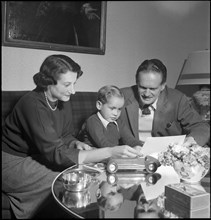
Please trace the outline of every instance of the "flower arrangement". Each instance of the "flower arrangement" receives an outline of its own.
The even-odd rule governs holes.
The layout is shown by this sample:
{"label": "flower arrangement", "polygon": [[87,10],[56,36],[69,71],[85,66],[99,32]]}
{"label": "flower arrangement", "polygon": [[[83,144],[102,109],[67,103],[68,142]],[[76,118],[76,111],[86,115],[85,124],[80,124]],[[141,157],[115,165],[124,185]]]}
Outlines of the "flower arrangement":
{"label": "flower arrangement", "polygon": [[175,144],[169,144],[167,150],[162,152],[158,154],[158,159],[162,165],[167,166],[174,166],[175,161],[179,161],[186,165],[193,167],[200,164],[201,165],[207,170],[209,169],[210,165],[210,148],[206,147],[202,147],[196,144],[192,144],[188,146],[181,145]]}
{"label": "flower arrangement", "polygon": [[210,106],[210,90],[200,90],[196,92],[193,95],[193,100],[195,101],[196,105],[203,106]]}
{"label": "flower arrangement", "polygon": [[208,89],[206,90],[202,89],[194,93],[192,98],[191,101],[196,108],[200,115],[201,115],[203,120],[210,120],[210,90]]}

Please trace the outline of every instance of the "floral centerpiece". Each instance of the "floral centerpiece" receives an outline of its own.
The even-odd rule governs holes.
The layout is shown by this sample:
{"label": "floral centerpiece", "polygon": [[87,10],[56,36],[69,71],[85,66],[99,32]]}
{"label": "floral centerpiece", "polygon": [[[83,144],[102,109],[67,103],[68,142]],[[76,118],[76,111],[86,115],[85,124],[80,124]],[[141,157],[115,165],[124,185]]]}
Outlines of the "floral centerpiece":
{"label": "floral centerpiece", "polygon": [[192,101],[199,113],[202,117],[203,120],[210,120],[210,90],[208,89],[204,90],[206,89],[202,89],[198,91],[193,94]]}
{"label": "floral centerpiece", "polygon": [[196,144],[190,144],[189,146],[185,145],[171,144],[167,147],[167,150],[162,152],[158,154],[158,160],[160,161],[161,165],[168,166],[173,166],[176,172],[177,172],[181,179],[187,182],[192,183],[199,182],[207,173],[209,169],[210,165],[210,148],[206,147],[202,147]]}

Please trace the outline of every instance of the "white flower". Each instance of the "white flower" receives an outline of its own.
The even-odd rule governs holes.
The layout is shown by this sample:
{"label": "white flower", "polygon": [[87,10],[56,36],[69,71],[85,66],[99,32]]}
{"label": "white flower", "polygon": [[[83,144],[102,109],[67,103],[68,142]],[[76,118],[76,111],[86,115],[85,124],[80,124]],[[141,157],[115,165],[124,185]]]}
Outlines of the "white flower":
{"label": "white flower", "polygon": [[185,154],[189,152],[189,150],[181,145],[176,145],[178,144],[174,145],[172,148],[172,151],[176,153],[181,153],[181,152]]}
{"label": "white flower", "polygon": [[210,106],[210,90],[201,90],[197,91],[197,92],[193,94],[193,99],[197,105],[208,106]]}
{"label": "white flower", "polygon": [[160,153],[159,152],[158,159],[162,165],[166,166],[167,165],[171,165],[171,167],[174,163],[175,162],[181,162],[190,166],[195,166],[199,164],[200,164],[206,168],[207,169],[209,169],[210,161],[210,148],[206,147],[202,147],[196,144],[191,144],[190,146],[186,146],[175,144],[170,144],[167,149],[167,150]]}

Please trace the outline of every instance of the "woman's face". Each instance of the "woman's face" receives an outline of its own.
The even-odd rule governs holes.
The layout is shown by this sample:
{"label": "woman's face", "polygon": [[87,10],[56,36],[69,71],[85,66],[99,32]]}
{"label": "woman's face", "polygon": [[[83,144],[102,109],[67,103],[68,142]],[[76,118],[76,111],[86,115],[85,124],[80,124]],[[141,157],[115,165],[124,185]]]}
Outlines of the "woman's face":
{"label": "woman's face", "polygon": [[63,102],[69,101],[70,97],[71,94],[75,94],[75,84],[77,80],[77,73],[69,71],[65,73],[60,75],[60,77],[57,81],[57,84],[55,85],[49,85],[48,88],[47,93],[48,93],[50,97],[47,97],[51,100],[49,101],[54,101],[58,100],[65,101]]}

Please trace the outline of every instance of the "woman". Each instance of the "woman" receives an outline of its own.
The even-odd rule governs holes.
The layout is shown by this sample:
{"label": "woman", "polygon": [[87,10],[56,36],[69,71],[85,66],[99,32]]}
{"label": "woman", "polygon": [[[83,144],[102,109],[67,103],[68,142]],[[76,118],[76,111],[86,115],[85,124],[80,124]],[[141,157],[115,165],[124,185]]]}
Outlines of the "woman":
{"label": "woman", "polygon": [[17,218],[31,218],[36,214],[51,194],[50,188],[52,182],[61,170],[78,163],[84,163],[97,162],[112,156],[135,156],[139,154],[136,150],[125,145],[111,148],[93,149],[89,146],[77,140],[72,134],[73,130],[72,123],[71,105],[69,101],[70,95],[75,93],[74,86],[77,80],[82,74],[80,66],[67,56],[63,55],[51,55],[45,59],[38,73],[33,76],[36,88],[21,98],[5,121],[2,138],[2,191],[8,195],[14,213]]}

